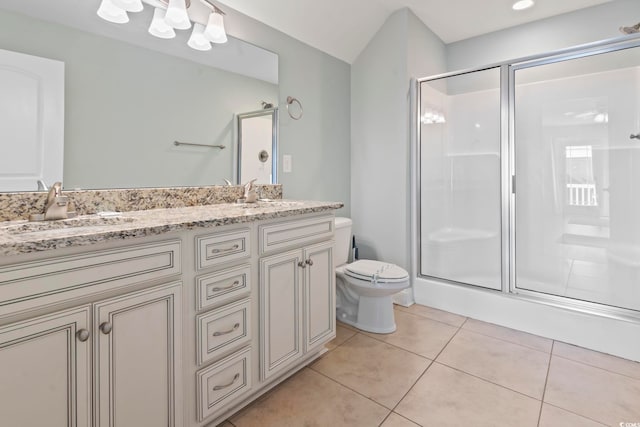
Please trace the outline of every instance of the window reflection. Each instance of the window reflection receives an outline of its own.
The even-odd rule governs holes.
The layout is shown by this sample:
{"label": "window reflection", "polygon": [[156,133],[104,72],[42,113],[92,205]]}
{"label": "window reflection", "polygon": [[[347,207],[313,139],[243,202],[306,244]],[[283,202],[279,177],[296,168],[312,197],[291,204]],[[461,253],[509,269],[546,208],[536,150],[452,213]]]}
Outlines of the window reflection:
{"label": "window reflection", "polygon": [[598,202],[593,169],[593,152],[591,144],[590,145],[567,146],[565,150],[566,166],[566,175],[567,203],[571,206],[587,206],[589,207],[598,206]]}

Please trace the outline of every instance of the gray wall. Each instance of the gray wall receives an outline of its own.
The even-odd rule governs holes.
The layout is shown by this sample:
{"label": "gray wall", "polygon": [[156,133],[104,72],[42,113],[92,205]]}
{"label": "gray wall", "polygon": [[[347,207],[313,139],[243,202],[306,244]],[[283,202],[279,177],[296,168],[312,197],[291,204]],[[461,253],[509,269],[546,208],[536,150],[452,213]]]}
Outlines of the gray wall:
{"label": "gray wall", "polygon": [[[17,14],[0,11],[0,48],[59,60],[65,62],[65,135],[64,188],[113,188],[178,186],[223,184],[222,178],[233,179],[234,113],[259,110],[261,100],[276,102],[279,90],[276,85],[139,47],[56,24],[48,23]],[[228,149],[218,150],[203,148],[174,147],[173,140],[207,144],[224,144]]]}
{"label": "gray wall", "polygon": [[635,25],[640,19],[640,0],[616,0],[612,2],[564,14],[454,43],[447,45],[448,70],[452,71],[480,66],[546,52],[601,40],[622,36],[618,27]]}
{"label": "gray wall", "polygon": [[[229,34],[279,54],[280,152],[279,180],[283,185],[284,196],[288,198],[342,201],[346,206],[336,213],[348,217],[350,213],[350,97],[350,65],[290,37],[231,9],[225,8],[226,15],[225,24]],[[285,108],[287,95],[300,99],[304,109],[304,117],[296,122],[288,116]],[[282,154],[293,155],[293,173],[282,173]]]}
{"label": "gray wall", "polygon": [[445,53],[443,43],[407,8],[396,11],[391,15],[352,65],[351,112],[351,182],[352,218],[354,222],[354,232],[359,243],[361,258],[379,259],[395,263],[408,269],[410,254],[410,172],[409,83],[412,76],[445,71]]}

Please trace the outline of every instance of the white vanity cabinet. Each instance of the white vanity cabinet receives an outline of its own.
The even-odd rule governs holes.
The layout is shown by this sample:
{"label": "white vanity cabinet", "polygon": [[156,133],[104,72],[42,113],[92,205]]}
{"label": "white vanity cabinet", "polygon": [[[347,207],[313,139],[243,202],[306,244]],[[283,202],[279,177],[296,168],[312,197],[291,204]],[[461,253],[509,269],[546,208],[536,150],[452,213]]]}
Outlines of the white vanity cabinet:
{"label": "white vanity cabinet", "polygon": [[[171,240],[98,251],[86,251],[74,255],[42,257],[38,260],[0,266],[0,302],[3,324],[0,328],[0,425],[27,427],[45,426],[76,427],[183,426],[181,398],[182,379],[182,285],[174,274],[180,271],[181,257],[179,240]],[[13,317],[25,317],[24,306],[34,313],[50,313],[10,323]],[[163,284],[163,277],[173,277],[173,281]]]}
{"label": "white vanity cabinet", "polygon": [[177,399],[181,399],[182,389],[181,376],[182,362],[181,358],[182,290],[181,282],[125,295],[94,304],[93,331],[95,352],[94,363],[95,376],[94,391],[94,405],[95,427],[161,426],[176,427],[182,425],[181,405],[176,405]]}
{"label": "white vanity cabinet", "polygon": [[91,425],[91,367],[90,306],[86,306],[61,312],[0,328],[0,424],[24,427],[40,426],[61,427]]}
{"label": "white vanity cabinet", "polygon": [[260,226],[260,241],[262,253],[278,252],[290,248],[296,248],[260,258],[259,272],[260,306],[260,379],[264,381],[290,368],[297,361],[335,337],[335,273],[333,263],[333,216],[322,216],[303,220],[293,220]]}
{"label": "white vanity cabinet", "polygon": [[115,238],[84,246],[42,250],[0,258],[0,427],[205,427],[216,426],[325,352],[324,344],[335,337],[334,213],[328,211],[276,214],[269,207],[265,219],[248,220],[242,216],[237,223],[208,227],[185,228],[149,236],[122,240]]}
{"label": "white vanity cabinet", "polygon": [[252,391],[254,386],[253,369],[255,347],[252,343],[254,338],[254,310],[253,298],[255,267],[253,225],[244,224],[239,226],[233,225],[205,232],[197,231],[194,237],[195,261],[193,300],[193,315],[187,322],[193,322],[195,333],[195,364],[190,364],[188,385],[193,382],[195,388],[195,407],[195,422],[199,425],[210,423],[219,415],[240,402]]}

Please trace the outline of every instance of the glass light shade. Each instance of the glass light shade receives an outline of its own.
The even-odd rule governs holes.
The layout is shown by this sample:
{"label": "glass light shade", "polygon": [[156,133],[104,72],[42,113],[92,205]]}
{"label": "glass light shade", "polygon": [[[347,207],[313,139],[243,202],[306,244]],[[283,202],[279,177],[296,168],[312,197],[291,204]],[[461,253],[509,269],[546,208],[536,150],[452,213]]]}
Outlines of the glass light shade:
{"label": "glass light shade", "polygon": [[125,10],[118,7],[113,4],[111,0],[102,0],[97,12],[98,16],[107,21],[120,24],[129,22],[128,16]]}
{"label": "glass light shade", "polygon": [[207,51],[211,49],[211,45],[208,39],[204,35],[205,26],[198,23],[194,23],[193,31],[188,41],[188,46],[196,50]]}
{"label": "glass light shade", "polygon": [[512,8],[512,9],[517,11],[527,9],[531,7],[535,4],[533,0],[518,0],[513,3]]}
{"label": "glass light shade", "polygon": [[187,29],[191,28],[191,22],[187,13],[185,2],[185,0],[169,0],[169,1],[165,17],[165,22],[170,26],[176,29]]}
{"label": "glass light shade", "polygon": [[128,12],[139,12],[143,10],[143,5],[141,0],[110,0],[115,6]]}
{"label": "glass light shade", "polygon": [[210,41],[214,43],[227,43],[227,37],[224,26],[223,17],[221,14],[214,12],[209,15],[209,16],[207,25],[204,34],[206,38]]}
{"label": "glass light shade", "polygon": [[174,29],[165,22],[165,17],[166,11],[161,8],[155,8],[153,17],[148,32],[154,36],[159,38],[168,39],[174,38],[176,35]]}

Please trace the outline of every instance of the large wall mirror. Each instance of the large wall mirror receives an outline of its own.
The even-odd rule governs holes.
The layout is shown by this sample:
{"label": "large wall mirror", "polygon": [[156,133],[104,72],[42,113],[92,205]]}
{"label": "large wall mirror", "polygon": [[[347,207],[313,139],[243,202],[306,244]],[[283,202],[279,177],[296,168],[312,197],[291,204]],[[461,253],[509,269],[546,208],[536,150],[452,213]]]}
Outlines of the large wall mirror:
{"label": "large wall mirror", "polygon": [[[228,43],[215,46],[208,52],[195,51],[186,45],[191,31],[177,31],[176,39],[162,40],[149,35],[147,31],[154,9],[146,3],[144,12],[129,14],[131,21],[122,25],[105,22],[95,14],[101,0],[3,0],[0,4],[0,49],[64,62],[64,151],[63,184],[65,189],[93,189],[216,185],[235,178],[237,142],[234,120],[238,113],[259,110],[263,102],[278,104],[278,58],[276,54],[231,37]],[[10,157],[16,153],[8,141],[0,141],[0,157]],[[174,141],[225,147],[221,148],[192,145],[175,145]]]}

